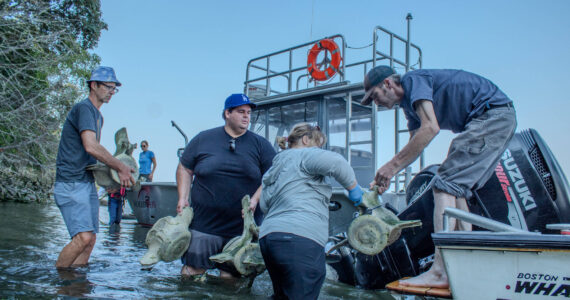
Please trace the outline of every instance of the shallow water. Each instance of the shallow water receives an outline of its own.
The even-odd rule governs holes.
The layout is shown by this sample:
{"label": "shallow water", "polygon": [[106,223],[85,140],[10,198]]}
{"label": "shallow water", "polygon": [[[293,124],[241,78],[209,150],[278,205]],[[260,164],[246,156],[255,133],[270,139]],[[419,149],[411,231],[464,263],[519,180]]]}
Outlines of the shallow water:
{"label": "shallow water", "polygon": [[[150,271],[141,270],[138,260],[146,251],[144,240],[149,229],[136,224],[136,220],[123,220],[119,228],[101,224],[96,244],[88,267],[67,271],[57,271],[54,265],[60,251],[69,241],[69,236],[59,211],[55,204],[42,204],[0,203],[0,299],[18,299],[25,298],[46,299],[74,297],[80,298],[135,299],[178,298],[203,299],[267,299],[272,293],[271,282],[266,272],[255,279],[250,288],[246,279],[228,281],[210,277],[204,282],[181,277],[179,273],[181,266],[180,261],[158,264]],[[396,295],[385,291],[373,291],[358,289],[348,285],[326,280],[318,299],[425,299],[421,297]],[[103,206],[100,209],[100,221],[105,224],[108,220],[107,207]]]}

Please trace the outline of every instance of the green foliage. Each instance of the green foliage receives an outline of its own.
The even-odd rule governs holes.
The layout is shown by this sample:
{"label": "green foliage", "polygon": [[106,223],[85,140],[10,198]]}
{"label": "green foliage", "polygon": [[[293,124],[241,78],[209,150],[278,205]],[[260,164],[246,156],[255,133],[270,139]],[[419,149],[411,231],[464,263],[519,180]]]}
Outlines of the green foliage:
{"label": "green foliage", "polygon": [[[85,96],[85,81],[91,70],[99,63],[99,56],[88,52],[97,45],[101,31],[108,28],[102,19],[99,1],[89,0],[0,0],[0,200],[48,199],[54,175],[56,157],[61,127],[65,117],[71,106]],[[35,191],[35,196],[30,196],[30,191]]]}

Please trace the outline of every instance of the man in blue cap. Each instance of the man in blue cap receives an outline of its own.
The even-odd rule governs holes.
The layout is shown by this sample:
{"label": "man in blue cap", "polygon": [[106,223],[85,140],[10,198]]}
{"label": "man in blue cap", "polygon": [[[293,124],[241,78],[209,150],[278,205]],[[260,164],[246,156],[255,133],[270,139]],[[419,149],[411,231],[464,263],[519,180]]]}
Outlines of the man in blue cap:
{"label": "man in blue cap", "polygon": [[[443,231],[443,212],[446,207],[455,207],[468,211],[466,200],[471,194],[470,190],[482,187],[490,177],[514,133],[516,126],[516,117],[512,102],[497,86],[487,79],[475,74],[459,70],[430,70],[426,69],[411,71],[401,76],[388,66],[377,66],[369,71],[364,80],[364,85],[366,93],[361,103],[366,105],[373,101],[377,104],[390,108],[397,104],[402,108],[407,119],[411,137],[407,145],[389,161],[377,170],[375,178],[369,186],[378,185],[380,194],[389,188],[391,179],[400,171],[414,161],[438,133],[440,129],[446,129],[458,134],[452,141],[447,157],[439,168],[433,180],[434,206],[434,232]],[[433,264],[430,270],[416,277],[400,281],[400,285],[448,288],[449,285],[440,252],[436,250]],[[453,218],[448,225],[450,229],[471,230],[471,225],[465,222],[456,222]]]}
{"label": "man in blue cap", "polygon": [[56,162],[56,179],[54,187],[54,197],[63,217],[72,241],[66,245],[61,252],[56,263],[56,268],[64,268],[87,265],[92,251],[95,244],[99,221],[99,202],[92,172],[85,169],[87,166],[95,163],[99,160],[117,171],[123,187],[129,187],[136,182],[131,174],[133,170],[114,157],[99,143],[103,124],[103,118],[99,110],[102,105],[109,102],[113,95],[118,92],[118,87],[122,84],[117,80],[114,70],[109,67],[100,66],[92,72],[91,77],[88,81],[89,93],[88,98],[74,105],[66,118],[62,131]]}
{"label": "man in blue cap", "polygon": [[245,94],[232,94],[226,99],[222,116],[225,121],[225,125],[201,132],[190,141],[180,159],[176,174],[179,199],[177,209],[179,214],[185,206],[189,206],[188,197],[191,191],[191,206],[194,212],[194,217],[190,226],[192,237],[189,248],[182,258],[183,266],[181,271],[182,275],[197,275],[217,266],[222,277],[230,277],[234,270],[225,268],[221,265],[215,265],[209,260],[210,256],[220,253],[225,245],[231,238],[241,235],[243,226],[241,199],[246,195],[251,195],[250,210],[254,211],[254,217],[258,226],[262,220],[261,209],[256,209],[261,193],[261,178],[269,168],[276,153],[271,144],[264,138],[248,130],[251,111],[255,106]]}

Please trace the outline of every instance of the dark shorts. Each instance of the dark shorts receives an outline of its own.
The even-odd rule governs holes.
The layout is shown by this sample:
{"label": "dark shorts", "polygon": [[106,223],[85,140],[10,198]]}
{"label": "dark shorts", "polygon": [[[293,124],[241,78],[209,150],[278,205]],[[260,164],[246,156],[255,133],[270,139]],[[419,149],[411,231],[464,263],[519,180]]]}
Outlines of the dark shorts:
{"label": "dark shorts", "polygon": [[225,245],[230,239],[190,229],[191,237],[190,245],[186,252],[182,257],[181,260],[183,264],[194,268],[203,269],[211,269],[219,266],[208,259],[211,256],[220,253]]}
{"label": "dark shorts", "polygon": [[500,157],[506,149],[515,131],[517,125],[514,107],[502,107],[488,110],[478,117],[470,121],[467,125],[465,131],[461,132],[451,143],[447,157],[438,170],[433,182],[435,188],[457,197],[467,197],[471,194],[470,190],[480,188],[488,181],[494,170]]}
{"label": "dark shorts", "polygon": [[153,180],[149,180],[149,175],[151,174],[139,174],[139,178],[140,182],[150,182]]}
{"label": "dark shorts", "polygon": [[265,263],[267,269],[272,281],[274,292],[274,299],[317,299],[318,297],[326,275],[325,256],[324,247],[312,240],[303,237],[288,233],[277,232],[268,234],[259,240],[260,247]]}
{"label": "dark shorts", "polygon": [[84,182],[56,182],[54,186],[54,195],[55,201],[61,212],[71,238],[81,232],[89,232],[98,233],[99,225],[99,201],[94,183]]}

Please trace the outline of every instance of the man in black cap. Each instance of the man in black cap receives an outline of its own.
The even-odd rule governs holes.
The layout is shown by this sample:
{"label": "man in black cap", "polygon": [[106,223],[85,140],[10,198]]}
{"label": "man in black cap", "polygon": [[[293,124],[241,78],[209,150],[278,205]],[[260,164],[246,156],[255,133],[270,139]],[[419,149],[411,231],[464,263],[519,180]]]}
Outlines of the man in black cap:
{"label": "man in black cap", "polygon": [[[434,178],[433,189],[435,205],[434,212],[434,231],[438,232],[443,230],[443,212],[446,207],[455,207],[468,211],[466,200],[470,195],[470,190],[480,188],[490,177],[500,157],[505,150],[516,129],[516,117],[512,102],[499,88],[490,81],[478,75],[460,70],[419,70],[411,71],[401,76],[388,66],[377,66],[369,71],[364,80],[364,85],[366,93],[361,103],[366,105],[373,101],[377,104],[390,108],[397,104],[402,108],[407,119],[410,138],[409,143],[389,161],[376,171],[375,179],[369,186],[378,185],[380,194],[389,188],[392,177],[415,160],[438,133],[440,129],[446,129],[458,134],[452,141],[447,157],[441,165]],[[421,286],[447,288],[449,285],[440,252],[436,250],[434,262],[430,270],[413,278],[399,281],[401,286]],[[449,225],[450,229],[471,230],[471,225],[464,222],[455,223],[453,219]]]}
{"label": "man in black cap", "polygon": [[[179,199],[177,209],[179,214],[185,206],[191,205],[195,214],[190,227],[192,236],[189,248],[182,258],[183,266],[181,271],[182,275],[197,275],[215,267],[219,268],[222,277],[229,277],[235,270],[226,268],[222,265],[215,265],[208,257],[219,253],[231,238],[241,235],[243,231],[243,224],[241,199],[247,194],[251,196],[250,208],[254,213],[255,222],[260,225],[263,213],[257,207],[261,192],[261,178],[269,168],[276,153],[271,144],[264,138],[248,130],[251,111],[255,106],[245,94],[232,94],[226,99],[222,116],[225,121],[225,125],[201,132],[188,143],[179,163],[176,174]],[[190,191],[192,202],[188,204],[188,198]]]}

